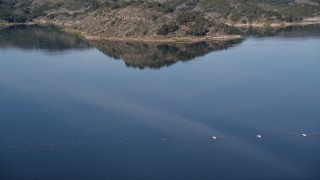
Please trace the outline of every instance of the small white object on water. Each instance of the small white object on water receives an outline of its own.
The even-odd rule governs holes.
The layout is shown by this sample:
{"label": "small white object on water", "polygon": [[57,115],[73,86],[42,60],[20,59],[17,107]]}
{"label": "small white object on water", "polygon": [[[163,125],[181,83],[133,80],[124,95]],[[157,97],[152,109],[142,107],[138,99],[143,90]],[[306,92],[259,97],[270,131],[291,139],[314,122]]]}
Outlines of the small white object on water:
{"label": "small white object on water", "polygon": [[212,139],[215,140],[218,138],[215,136],[213,136]]}
{"label": "small white object on water", "polygon": [[261,138],[262,136],[258,134],[259,135],[256,135],[257,138]]}
{"label": "small white object on water", "polygon": [[307,137],[307,134],[301,134],[301,136],[306,137]]}

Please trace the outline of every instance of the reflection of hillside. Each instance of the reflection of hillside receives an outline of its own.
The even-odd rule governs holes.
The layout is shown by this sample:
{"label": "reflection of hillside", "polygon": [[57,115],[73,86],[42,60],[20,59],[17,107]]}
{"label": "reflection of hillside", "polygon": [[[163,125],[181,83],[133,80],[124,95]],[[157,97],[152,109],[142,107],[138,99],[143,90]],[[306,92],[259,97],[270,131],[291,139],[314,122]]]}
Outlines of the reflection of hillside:
{"label": "reflection of hillside", "polygon": [[[36,25],[32,26],[22,26],[0,27],[0,48],[16,48],[28,50],[39,50],[51,53],[59,53],[68,50],[80,50],[90,48],[94,46],[100,50],[105,54],[116,59],[122,59],[128,67],[138,68],[140,69],[149,68],[158,69],[165,66],[169,66],[179,61],[187,61],[214,51],[226,49],[239,43],[243,40],[205,42],[192,44],[174,43],[165,44],[161,43],[126,42],[102,41],[94,41],[90,43],[74,35],[63,32],[52,26],[40,26]],[[250,28],[243,30],[245,35],[262,36],[275,36],[283,38],[298,38],[296,37],[311,38],[320,37],[320,25],[312,25],[310,26],[303,26],[289,27],[282,29],[271,29],[268,31]]]}
{"label": "reflection of hillside", "polygon": [[307,37],[311,38],[312,37],[320,37],[320,25],[316,24],[316,25],[296,26],[292,26],[281,28],[246,28],[240,29],[242,35],[247,36],[266,37],[276,36],[280,36],[283,38],[294,38],[303,37],[303,38]]}
{"label": "reflection of hillside", "polygon": [[96,48],[97,48],[107,55],[116,59],[122,59],[128,67],[132,67],[141,69],[148,68],[158,69],[164,66],[168,66],[173,64],[179,61],[186,61],[194,59],[195,57],[202,56],[213,51],[223,50],[241,42],[241,40],[234,40],[232,41],[226,41],[206,42],[190,44],[172,44],[174,43],[166,44],[153,43],[133,42],[124,42],[102,41],[96,41],[92,42]]}
{"label": "reflection of hillside", "polygon": [[20,48],[26,50],[31,50],[35,49],[42,50],[49,52],[53,52],[69,50],[74,49],[82,49],[91,48],[90,44],[78,37],[67,33],[65,33],[56,28],[52,26],[39,26],[35,25],[31,26],[26,26],[23,25],[19,26],[13,26],[2,29],[0,29],[0,48],[10,48],[8,47]]}
{"label": "reflection of hillside", "polygon": [[1,30],[7,28],[5,26],[1,26],[0,24],[0,32]]}

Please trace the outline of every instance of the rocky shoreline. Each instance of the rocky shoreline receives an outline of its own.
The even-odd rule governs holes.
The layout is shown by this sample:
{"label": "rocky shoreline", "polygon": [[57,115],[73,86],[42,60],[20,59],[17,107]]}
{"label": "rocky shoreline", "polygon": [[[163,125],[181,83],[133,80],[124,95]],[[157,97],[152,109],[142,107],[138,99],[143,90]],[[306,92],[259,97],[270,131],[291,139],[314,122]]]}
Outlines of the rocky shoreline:
{"label": "rocky shoreline", "polygon": [[[43,21],[33,21],[35,22],[17,23],[0,23],[0,27],[4,27],[18,25],[53,25],[59,27],[64,31],[68,33],[76,34],[86,39],[91,41],[106,40],[110,41],[135,42],[161,42],[168,43],[172,42],[185,43],[208,42],[209,41],[222,41],[239,39],[244,38],[240,35],[235,34],[233,35],[228,35],[206,36],[191,36],[177,37],[173,36],[169,37],[165,36],[147,36],[133,37],[135,36],[127,37],[115,37],[117,36],[104,37],[91,35],[83,31],[76,30],[63,25],[59,23],[59,24],[53,22]],[[280,28],[292,26],[303,26],[315,24],[320,24],[320,17],[313,18],[308,18],[303,20],[299,22],[284,23],[276,22],[257,22],[249,24],[234,24],[226,23],[227,25],[232,26],[238,28],[257,28],[261,29],[274,28]]]}

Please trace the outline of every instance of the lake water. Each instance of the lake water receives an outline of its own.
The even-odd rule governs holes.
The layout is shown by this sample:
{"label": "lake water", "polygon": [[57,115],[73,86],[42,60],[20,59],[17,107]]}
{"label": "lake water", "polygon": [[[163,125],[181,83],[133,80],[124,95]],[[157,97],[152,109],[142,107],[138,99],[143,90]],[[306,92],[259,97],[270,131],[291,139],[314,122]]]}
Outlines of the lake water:
{"label": "lake water", "polygon": [[[105,179],[214,179],[320,179],[320,26],[310,26],[301,28],[289,28],[272,32],[248,32],[243,40],[190,44],[173,44],[109,42],[105,41],[88,42],[76,36],[64,33],[53,27],[29,26],[15,26],[0,29],[0,179],[48,179],[64,178]],[[308,137],[301,137],[304,132]]]}

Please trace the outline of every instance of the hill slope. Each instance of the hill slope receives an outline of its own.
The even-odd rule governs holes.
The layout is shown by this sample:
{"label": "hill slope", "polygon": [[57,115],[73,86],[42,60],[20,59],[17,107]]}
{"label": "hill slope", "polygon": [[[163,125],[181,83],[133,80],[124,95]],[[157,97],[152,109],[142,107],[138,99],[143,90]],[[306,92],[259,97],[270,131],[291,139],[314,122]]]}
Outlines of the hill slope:
{"label": "hill slope", "polygon": [[231,34],[237,34],[236,30],[232,25],[243,25],[262,24],[267,26],[273,23],[283,24],[302,21],[307,18],[320,16],[320,0],[26,0],[22,1],[18,0],[0,0],[0,21],[11,22],[33,22],[51,23],[65,27],[72,30],[84,33],[88,36],[103,37],[144,37],[157,36],[161,37],[212,36]]}

